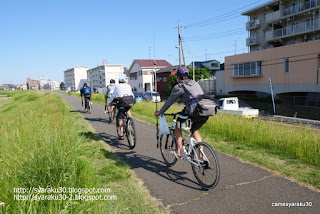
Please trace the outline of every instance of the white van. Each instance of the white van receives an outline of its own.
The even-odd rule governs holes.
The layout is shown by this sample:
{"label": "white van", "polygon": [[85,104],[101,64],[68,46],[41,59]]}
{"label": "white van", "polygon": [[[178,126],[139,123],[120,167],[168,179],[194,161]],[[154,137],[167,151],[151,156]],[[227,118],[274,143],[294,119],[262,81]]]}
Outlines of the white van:
{"label": "white van", "polygon": [[144,100],[151,100],[153,102],[161,102],[161,98],[159,93],[154,91],[149,91],[145,92],[144,96]]}

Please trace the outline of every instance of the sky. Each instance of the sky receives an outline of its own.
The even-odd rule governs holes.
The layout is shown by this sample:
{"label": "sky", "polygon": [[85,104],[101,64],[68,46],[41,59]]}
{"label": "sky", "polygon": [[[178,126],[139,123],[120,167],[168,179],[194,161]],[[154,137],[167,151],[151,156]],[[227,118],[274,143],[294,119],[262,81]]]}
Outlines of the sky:
{"label": "sky", "polygon": [[[126,0],[120,1],[96,0],[0,0],[0,84],[24,84],[26,78],[38,79],[42,76],[47,77],[51,80],[63,81],[63,72],[68,69],[79,66],[86,66],[92,68],[102,65],[104,59],[110,64],[119,64],[129,68],[134,59],[164,59],[173,65],[179,64],[178,49],[174,47],[178,45],[178,20],[183,28],[181,32],[184,47],[190,50],[194,55],[196,61],[201,61],[215,59],[223,63],[226,56],[247,52],[246,40],[248,33],[244,27],[249,18],[240,14],[271,0],[228,0],[222,1],[204,0],[200,1],[182,0],[163,0],[159,1],[145,0]],[[192,54],[185,49],[186,64],[190,64],[192,60]]]}

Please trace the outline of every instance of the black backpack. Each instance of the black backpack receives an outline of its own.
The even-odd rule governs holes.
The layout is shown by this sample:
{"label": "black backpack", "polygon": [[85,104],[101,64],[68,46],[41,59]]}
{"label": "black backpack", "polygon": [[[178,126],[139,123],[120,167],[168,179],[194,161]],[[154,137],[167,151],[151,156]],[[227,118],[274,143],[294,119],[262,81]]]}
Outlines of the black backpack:
{"label": "black backpack", "polygon": [[185,109],[185,113],[190,116],[212,116],[216,115],[219,104],[215,98],[214,100],[214,95],[200,95],[196,97],[193,97],[191,93],[187,90],[183,84],[182,85],[182,86],[184,89],[189,95],[191,99],[191,101],[186,105]]}

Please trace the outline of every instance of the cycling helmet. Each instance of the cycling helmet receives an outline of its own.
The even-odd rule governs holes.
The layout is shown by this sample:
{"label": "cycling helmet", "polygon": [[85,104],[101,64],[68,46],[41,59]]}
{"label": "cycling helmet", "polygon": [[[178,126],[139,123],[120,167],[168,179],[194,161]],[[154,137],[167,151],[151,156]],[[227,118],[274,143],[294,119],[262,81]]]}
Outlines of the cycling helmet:
{"label": "cycling helmet", "polygon": [[125,78],[123,77],[119,77],[119,81],[118,79],[119,83],[125,83]]}
{"label": "cycling helmet", "polygon": [[111,78],[110,83],[115,83],[115,81],[116,80],[112,79]]}
{"label": "cycling helmet", "polygon": [[182,78],[185,76],[188,76],[189,74],[189,72],[188,68],[184,67],[179,67],[179,68],[175,75],[176,75]]}

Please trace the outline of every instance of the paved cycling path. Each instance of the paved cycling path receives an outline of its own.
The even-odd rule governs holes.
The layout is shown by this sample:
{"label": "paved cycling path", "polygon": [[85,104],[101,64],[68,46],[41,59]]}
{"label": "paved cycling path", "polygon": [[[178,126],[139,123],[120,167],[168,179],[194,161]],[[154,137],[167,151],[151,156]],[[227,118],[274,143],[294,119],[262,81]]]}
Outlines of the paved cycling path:
{"label": "paved cycling path", "polygon": [[[127,140],[122,141],[118,141],[116,137],[116,129],[114,124],[107,124],[106,117],[103,113],[104,108],[98,104],[94,104],[92,114],[84,114],[80,99],[76,97],[62,94],[58,94],[62,97],[76,109],[80,111],[83,117],[91,123],[97,133],[101,136],[102,140],[113,147],[118,156],[128,163],[149,190],[152,195],[161,201],[167,207],[169,206],[172,213],[199,213],[203,214],[208,213],[247,213],[320,213],[320,193],[301,186],[285,178],[275,175],[268,171],[256,166],[242,162],[235,158],[218,152],[218,157],[220,162],[221,172],[220,181],[217,187],[208,191],[203,190],[198,186],[191,169],[190,164],[184,161],[178,161],[176,165],[170,168],[166,167],[162,159],[159,149],[156,148],[156,132],[155,126],[135,120],[137,139],[137,146],[132,151],[128,147]],[[312,207],[275,207],[273,203],[293,203],[301,202],[305,205],[312,203]]]}

